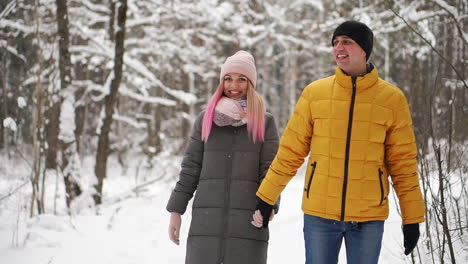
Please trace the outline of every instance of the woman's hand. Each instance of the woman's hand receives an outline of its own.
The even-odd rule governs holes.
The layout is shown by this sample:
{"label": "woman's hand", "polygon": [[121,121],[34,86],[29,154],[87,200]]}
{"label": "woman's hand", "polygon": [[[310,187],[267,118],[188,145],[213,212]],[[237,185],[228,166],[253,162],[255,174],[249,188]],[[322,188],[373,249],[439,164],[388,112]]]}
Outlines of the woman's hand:
{"label": "woman's hand", "polygon": [[177,245],[179,245],[180,241],[179,240],[180,231],[181,223],[181,216],[179,213],[175,212],[171,212],[169,226],[168,231],[170,240],[176,244]]}
{"label": "woman's hand", "polygon": [[274,218],[272,217],[274,214],[273,205],[271,205],[263,201],[261,198],[257,197],[257,199],[255,211],[253,215],[253,219],[251,222],[251,224],[260,229],[261,228],[268,228],[269,221],[270,221]]}
{"label": "woman's hand", "polygon": [[[252,219],[251,224],[260,229],[262,227],[263,223],[263,216],[261,214],[260,210],[256,210],[254,214],[253,215],[253,221]],[[270,216],[269,221],[272,221],[274,217],[275,214],[273,212]]]}

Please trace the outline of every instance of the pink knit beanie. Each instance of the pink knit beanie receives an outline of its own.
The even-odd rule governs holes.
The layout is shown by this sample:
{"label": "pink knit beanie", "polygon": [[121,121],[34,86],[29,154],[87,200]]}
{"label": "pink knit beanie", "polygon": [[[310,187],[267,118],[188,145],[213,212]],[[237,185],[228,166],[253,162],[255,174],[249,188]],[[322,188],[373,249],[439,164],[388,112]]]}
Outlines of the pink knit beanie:
{"label": "pink knit beanie", "polygon": [[256,70],[254,57],[248,52],[241,50],[233,55],[227,58],[221,68],[220,77],[220,81],[222,82],[225,75],[229,73],[237,73],[245,75],[252,83],[254,88],[256,87],[257,74]]}

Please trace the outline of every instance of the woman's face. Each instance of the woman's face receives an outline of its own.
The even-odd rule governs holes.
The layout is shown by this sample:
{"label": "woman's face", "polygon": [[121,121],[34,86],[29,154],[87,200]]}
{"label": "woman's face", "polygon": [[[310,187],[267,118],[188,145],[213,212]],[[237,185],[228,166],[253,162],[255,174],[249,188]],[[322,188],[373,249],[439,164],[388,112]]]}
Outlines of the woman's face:
{"label": "woman's face", "polygon": [[249,81],[247,77],[241,74],[233,73],[229,73],[224,76],[223,84],[224,88],[224,95],[232,99],[238,99],[243,98],[246,96],[248,87],[248,83]]}

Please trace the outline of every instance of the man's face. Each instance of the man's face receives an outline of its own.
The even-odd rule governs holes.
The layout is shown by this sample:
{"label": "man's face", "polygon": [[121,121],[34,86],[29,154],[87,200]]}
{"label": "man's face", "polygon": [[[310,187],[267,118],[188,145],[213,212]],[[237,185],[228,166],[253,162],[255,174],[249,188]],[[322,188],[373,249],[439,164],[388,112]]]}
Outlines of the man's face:
{"label": "man's face", "polygon": [[333,42],[333,52],[335,60],[338,66],[350,76],[358,76],[366,73],[366,54],[364,50],[353,40],[345,35],[336,36]]}

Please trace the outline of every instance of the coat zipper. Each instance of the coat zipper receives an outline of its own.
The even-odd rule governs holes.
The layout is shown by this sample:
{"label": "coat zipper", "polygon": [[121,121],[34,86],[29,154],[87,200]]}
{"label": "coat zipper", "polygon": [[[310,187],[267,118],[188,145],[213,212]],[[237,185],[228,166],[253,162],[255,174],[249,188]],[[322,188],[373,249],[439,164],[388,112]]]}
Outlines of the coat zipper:
{"label": "coat zipper", "polygon": [[380,190],[381,196],[379,206],[381,206],[384,200],[384,191],[382,177],[383,172],[380,168],[378,169],[379,177]]}
{"label": "coat zipper", "polygon": [[341,213],[340,221],[344,221],[346,202],[347,187],[348,179],[349,157],[350,153],[351,133],[352,129],[353,117],[354,108],[356,93],[356,78],[358,77],[351,77],[352,81],[352,93],[350,105],[348,123],[347,136],[345,153],[344,170],[344,174],[342,194]]}
{"label": "coat zipper", "polygon": [[[225,179],[225,204],[223,211],[224,211],[223,215],[224,229],[223,236],[221,237],[220,252],[220,258],[219,262],[224,264],[224,260],[226,248],[227,234],[227,230],[229,223],[229,215],[230,193],[230,184],[232,173],[232,169],[233,157],[234,153],[231,151],[227,153],[228,163],[226,167],[226,173],[227,177]],[[237,134],[238,133],[234,132],[232,146],[236,146],[236,138]],[[236,127],[233,131],[237,131]]]}
{"label": "coat zipper", "polygon": [[[229,222],[229,204],[230,196],[229,192],[230,186],[230,171],[232,171],[232,160],[228,157],[229,158],[228,163],[229,161],[228,167],[227,165],[228,170],[226,174],[229,177],[226,177],[225,188],[225,203],[223,211],[223,221],[224,223],[223,228],[224,228],[223,232],[223,236],[221,237],[220,254],[220,263],[224,262],[225,251],[227,236],[227,230]],[[232,155],[230,152],[226,155]]]}
{"label": "coat zipper", "polygon": [[312,169],[309,180],[307,186],[306,193],[306,197],[309,198],[310,186],[311,186],[312,178],[313,178],[316,167],[316,163],[317,163],[316,161],[311,164]]}

